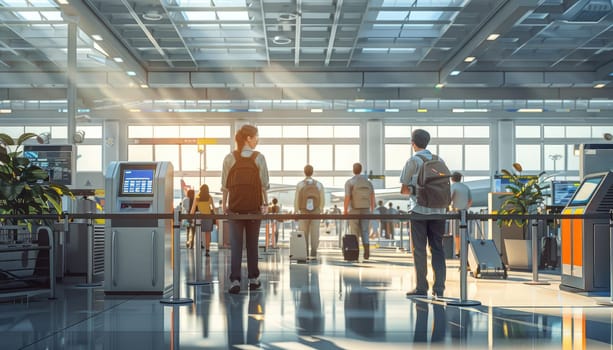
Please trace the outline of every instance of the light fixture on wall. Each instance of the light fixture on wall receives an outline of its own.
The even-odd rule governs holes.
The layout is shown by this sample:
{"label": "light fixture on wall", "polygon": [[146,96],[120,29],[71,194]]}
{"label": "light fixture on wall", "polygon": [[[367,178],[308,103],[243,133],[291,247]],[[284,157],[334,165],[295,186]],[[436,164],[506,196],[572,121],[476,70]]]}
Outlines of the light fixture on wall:
{"label": "light fixture on wall", "polygon": [[609,133],[604,133],[603,136],[604,140],[609,141],[613,140],[613,134]]}
{"label": "light fixture on wall", "polygon": [[77,144],[83,143],[83,142],[85,138],[85,131],[81,130],[77,130],[74,134],[73,137],[73,141],[76,145]]}
{"label": "light fixture on wall", "polygon": [[48,144],[50,143],[51,135],[49,132],[43,132],[38,135],[36,139],[39,144]]}

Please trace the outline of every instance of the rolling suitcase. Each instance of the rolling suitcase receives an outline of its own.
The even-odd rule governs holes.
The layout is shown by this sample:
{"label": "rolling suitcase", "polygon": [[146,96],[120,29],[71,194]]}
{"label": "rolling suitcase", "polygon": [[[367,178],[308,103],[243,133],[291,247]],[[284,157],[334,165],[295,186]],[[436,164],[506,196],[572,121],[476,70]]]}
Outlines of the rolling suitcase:
{"label": "rolling suitcase", "polygon": [[343,248],[342,246],[344,260],[349,261],[357,261],[359,254],[359,247],[358,240],[356,235],[349,235],[343,235]]}
{"label": "rolling suitcase", "polygon": [[485,239],[483,237],[482,231],[479,229],[481,235],[481,239],[469,239],[468,250],[468,264],[474,278],[493,277],[500,277],[506,280],[507,276],[507,268],[503,262],[500,254],[493,240]]}
{"label": "rolling suitcase", "polygon": [[301,231],[292,231],[290,234],[290,258],[299,262],[306,262],[307,258],[306,239],[304,233]]}

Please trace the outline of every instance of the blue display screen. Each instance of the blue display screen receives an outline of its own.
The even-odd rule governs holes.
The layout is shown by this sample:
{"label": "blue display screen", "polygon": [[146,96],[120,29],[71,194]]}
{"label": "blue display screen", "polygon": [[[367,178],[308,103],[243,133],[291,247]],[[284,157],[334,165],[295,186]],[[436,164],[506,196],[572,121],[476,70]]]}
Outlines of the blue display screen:
{"label": "blue display screen", "polygon": [[151,168],[141,168],[123,167],[121,173],[121,184],[120,195],[140,195],[149,196],[153,195],[153,182],[155,169]]}
{"label": "blue display screen", "polygon": [[593,195],[596,191],[604,176],[596,176],[598,177],[586,178],[577,190],[570,202],[569,206],[583,206],[588,204]]}
{"label": "blue display screen", "polygon": [[551,190],[552,192],[552,206],[566,206],[576,191],[580,184],[579,181],[553,181]]}
{"label": "blue display screen", "polygon": [[[494,180],[494,191],[497,192],[506,192],[507,190],[507,186],[511,184],[510,178],[508,176],[504,175],[495,175]],[[532,179],[538,178],[536,177],[538,176],[530,175],[522,175],[518,177],[520,181],[523,185]]]}

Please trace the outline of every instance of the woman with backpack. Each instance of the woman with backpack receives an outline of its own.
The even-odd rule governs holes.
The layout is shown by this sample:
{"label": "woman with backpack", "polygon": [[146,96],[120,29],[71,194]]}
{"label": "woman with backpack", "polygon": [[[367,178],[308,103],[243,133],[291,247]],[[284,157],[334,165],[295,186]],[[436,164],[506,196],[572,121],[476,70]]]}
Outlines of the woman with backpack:
{"label": "woman with backpack", "polygon": [[[222,206],[225,214],[254,214],[267,213],[267,190],[269,186],[269,179],[267,165],[264,156],[255,150],[258,143],[258,129],[251,125],[243,125],[235,134],[236,150],[226,156],[223,163],[222,172]],[[229,278],[231,282],[229,293],[238,294],[241,288],[241,271],[243,242],[244,238],[247,254],[248,284],[249,290],[257,290],[262,286],[259,278],[260,272],[258,266],[258,243],[261,220],[228,220],[231,249],[231,269]]]}
{"label": "woman with backpack", "polygon": [[[198,194],[194,201],[189,214],[201,213],[199,214],[209,214],[214,213],[215,208],[213,199],[210,195],[208,185],[204,184],[201,186]],[[207,257],[211,255],[210,254],[211,232],[213,228],[213,219],[204,219],[200,220],[201,230],[204,234],[204,247],[201,240],[201,247],[205,249],[205,254]]]}

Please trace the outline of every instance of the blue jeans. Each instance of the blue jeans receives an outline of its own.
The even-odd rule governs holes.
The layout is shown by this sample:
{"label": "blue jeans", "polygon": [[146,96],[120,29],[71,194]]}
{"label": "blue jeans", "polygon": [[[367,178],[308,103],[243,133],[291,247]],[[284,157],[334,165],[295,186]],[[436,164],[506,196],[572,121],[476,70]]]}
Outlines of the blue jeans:
{"label": "blue jeans", "polygon": [[434,280],[433,291],[440,294],[444,293],[446,276],[446,265],[442,242],[445,229],[445,224],[446,220],[411,220],[411,239],[413,248],[413,252],[416,281],[416,290],[424,292],[428,291],[427,270],[427,260],[426,245],[429,245],[431,250],[431,262],[434,275]]}
{"label": "blue jeans", "polygon": [[243,236],[246,240],[248,278],[255,278],[259,277],[258,258],[258,243],[261,220],[228,220],[228,224],[230,237],[231,251],[231,269],[229,277],[231,281],[241,281],[241,275],[242,255],[243,247]]}

